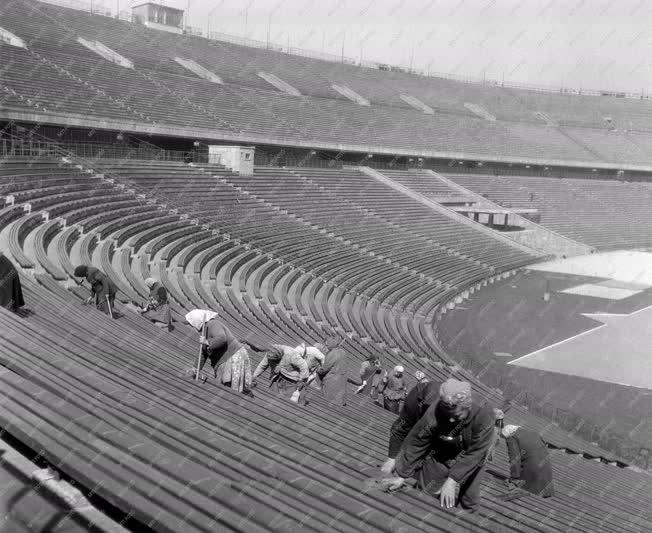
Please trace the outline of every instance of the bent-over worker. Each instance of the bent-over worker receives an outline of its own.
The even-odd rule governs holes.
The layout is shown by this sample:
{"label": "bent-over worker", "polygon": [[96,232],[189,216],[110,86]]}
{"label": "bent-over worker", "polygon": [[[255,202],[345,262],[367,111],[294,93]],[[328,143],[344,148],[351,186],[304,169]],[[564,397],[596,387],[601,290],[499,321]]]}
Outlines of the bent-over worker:
{"label": "bent-over worker", "polygon": [[158,326],[170,329],[171,325],[171,314],[168,299],[168,295],[167,291],[161,282],[150,277],[145,280],[145,284],[149,290],[149,301],[140,311],[143,317],[154,323]]}
{"label": "bent-over worker", "polygon": [[431,406],[408,434],[396,459],[393,474],[399,477],[383,480],[384,485],[391,490],[400,488],[408,477],[416,477],[419,489],[439,498],[442,507],[450,508],[456,505],[458,497],[461,507],[475,513],[480,503],[480,483],[488,451],[492,443],[495,419],[493,409],[485,403],[472,402],[470,383],[449,379],[441,385],[438,401]]}
{"label": "bent-over worker", "polygon": [[0,306],[15,312],[19,307],[23,307],[25,304],[23,297],[22,288],[18,271],[8,258],[0,251]]}
{"label": "bent-over worker", "polygon": [[391,473],[395,463],[395,459],[398,454],[405,439],[411,430],[424,414],[430,406],[438,400],[440,384],[431,382],[422,382],[414,386],[410,391],[406,397],[398,418],[394,421],[390,430],[390,436],[388,448],[388,458],[380,470],[387,474]]}
{"label": "bent-over worker", "polygon": [[[199,367],[200,373],[207,360],[212,368],[214,377],[218,379],[220,383],[232,389],[246,394],[250,393],[252,381],[251,366],[248,350],[232,333],[227,326],[217,320],[217,313],[207,310],[194,309],[185,315],[186,321],[200,333],[200,342],[203,347]],[[205,335],[201,335],[205,325]]]}
{"label": "bent-over worker", "polygon": [[258,377],[263,374],[265,370],[270,369],[270,385],[277,394],[289,399],[296,398],[296,391],[298,395],[297,403],[305,404],[305,388],[309,374],[307,362],[296,349],[289,346],[277,344],[273,344],[259,363],[253,374],[253,386],[256,386]]}
{"label": "bent-over worker", "polygon": [[539,496],[546,498],[554,496],[554,488],[552,470],[548,448],[538,433],[527,428],[515,425],[503,425],[503,419],[499,418],[495,423],[500,429],[500,436],[505,439],[508,451],[510,470],[510,478],[507,483],[509,488],[519,488]]}

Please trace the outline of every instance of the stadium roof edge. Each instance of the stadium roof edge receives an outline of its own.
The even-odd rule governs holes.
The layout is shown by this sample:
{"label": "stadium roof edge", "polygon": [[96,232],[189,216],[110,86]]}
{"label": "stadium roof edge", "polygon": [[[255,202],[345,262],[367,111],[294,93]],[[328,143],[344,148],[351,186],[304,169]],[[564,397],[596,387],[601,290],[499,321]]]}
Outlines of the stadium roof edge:
{"label": "stadium roof edge", "polygon": [[314,141],[302,141],[298,139],[285,139],[245,134],[240,135],[227,130],[204,130],[185,128],[170,124],[152,125],[136,122],[130,122],[101,118],[93,119],[83,115],[63,114],[48,114],[32,113],[4,108],[0,119],[22,122],[110,130],[194,139],[235,142],[244,142],[250,144],[263,144],[272,146],[305,148],[356,153],[372,153],[382,155],[429,158],[546,166],[556,166],[576,168],[587,168],[652,172],[652,165],[642,165],[617,162],[550,159],[507,156],[496,156],[472,153],[417,150],[383,146],[330,143]]}

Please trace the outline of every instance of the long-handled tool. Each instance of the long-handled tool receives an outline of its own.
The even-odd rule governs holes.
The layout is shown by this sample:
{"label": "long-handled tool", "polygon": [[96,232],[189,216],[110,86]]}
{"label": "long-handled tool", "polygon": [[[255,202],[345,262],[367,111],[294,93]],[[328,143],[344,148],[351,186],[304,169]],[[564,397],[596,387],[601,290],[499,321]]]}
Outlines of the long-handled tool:
{"label": "long-handled tool", "polygon": [[105,295],[107,306],[108,306],[109,314],[110,318],[113,319],[113,314],[111,306],[110,299],[108,294]]}
{"label": "long-handled tool", "polygon": [[[195,381],[199,381],[200,367],[203,351],[204,346],[202,341],[200,343],[198,354],[197,366],[195,376]],[[202,338],[205,338],[206,332],[206,315],[204,312],[203,319],[202,334]]]}

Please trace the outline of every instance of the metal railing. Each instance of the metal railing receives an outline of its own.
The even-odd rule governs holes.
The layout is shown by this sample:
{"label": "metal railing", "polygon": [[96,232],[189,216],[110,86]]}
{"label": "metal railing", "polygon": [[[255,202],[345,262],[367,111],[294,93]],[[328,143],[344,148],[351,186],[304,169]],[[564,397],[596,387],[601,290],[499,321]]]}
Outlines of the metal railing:
{"label": "metal railing", "polygon": [[39,1],[57,6],[69,8],[105,16],[111,16],[111,9],[97,0],[84,1],[80,0],[39,0]]}
{"label": "metal railing", "polygon": [[136,160],[208,163],[208,154],[195,151],[181,151],[161,149],[149,144],[136,146],[95,143],[71,142],[57,142],[35,139],[0,138],[0,157],[35,157],[51,155],[57,155],[62,150],[86,159],[132,159]]}

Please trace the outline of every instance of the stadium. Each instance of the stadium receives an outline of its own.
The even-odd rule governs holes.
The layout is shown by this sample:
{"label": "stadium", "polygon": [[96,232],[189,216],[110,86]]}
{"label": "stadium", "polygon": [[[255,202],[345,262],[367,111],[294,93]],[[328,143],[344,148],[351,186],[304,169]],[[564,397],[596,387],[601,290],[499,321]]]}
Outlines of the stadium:
{"label": "stadium", "polygon": [[[649,351],[652,327],[652,101],[642,94],[554,91],[455,80],[382,65],[299,55],[258,42],[235,43],[183,29],[183,11],[147,2],[118,17],[80,2],[74,8],[28,0],[0,0],[0,251],[18,270],[26,306],[13,311],[0,307],[0,428],[3,531],[330,531],[649,532],[651,510],[652,372]],[[385,369],[403,365],[409,388],[420,370],[436,384],[452,378],[470,382],[475,395],[504,412],[506,421],[535,430],[548,447],[555,479],[555,498],[507,498],[508,454],[499,444],[482,480],[482,506],[476,514],[444,509],[430,496],[413,488],[388,494],[375,486],[395,415],[350,386],[345,405],[336,405],[310,388],[308,404],[300,406],[275,396],[263,377],[251,397],[186,374],[197,358],[197,333],[183,319],[193,309],[212,309],[234,335],[258,345],[320,343],[334,335],[342,337],[348,375],[355,376],[362,362],[378,356]],[[78,282],[77,265],[93,265],[119,289],[110,316],[83,304],[91,292]],[[148,278],[159,280],[168,293],[174,328],[161,329],[129,309],[149,297]]]}

